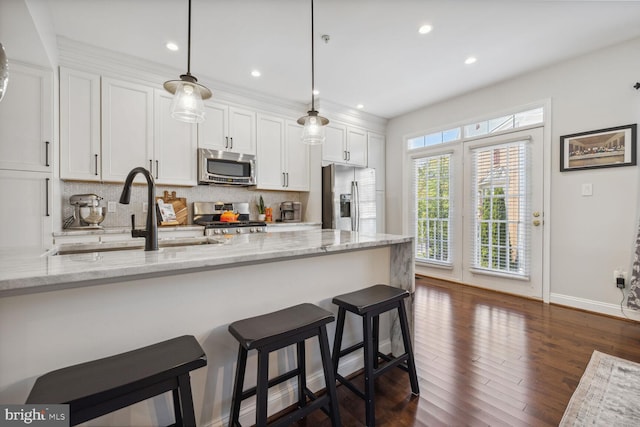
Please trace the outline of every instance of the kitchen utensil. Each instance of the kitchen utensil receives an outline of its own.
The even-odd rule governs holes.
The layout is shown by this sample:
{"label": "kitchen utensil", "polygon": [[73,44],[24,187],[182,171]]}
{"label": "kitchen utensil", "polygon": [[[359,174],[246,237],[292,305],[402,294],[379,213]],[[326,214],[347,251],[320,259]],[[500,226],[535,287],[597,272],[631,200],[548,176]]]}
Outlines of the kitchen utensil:
{"label": "kitchen utensil", "polygon": [[239,214],[231,211],[226,211],[222,213],[220,217],[220,221],[225,222],[233,222],[238,220]]}
{"label": "kitchen utensil", "polygon": [[100,204],[103,198],[95,194],[80,194],[71,196],[69,202],[74,208],[73,220],[70,224],[67,218],[65,221],[65,225],[69,224],[67,228],[101,228],[99,224],[103,222],[106,216],[107,211],[106,207],[100,206]]}

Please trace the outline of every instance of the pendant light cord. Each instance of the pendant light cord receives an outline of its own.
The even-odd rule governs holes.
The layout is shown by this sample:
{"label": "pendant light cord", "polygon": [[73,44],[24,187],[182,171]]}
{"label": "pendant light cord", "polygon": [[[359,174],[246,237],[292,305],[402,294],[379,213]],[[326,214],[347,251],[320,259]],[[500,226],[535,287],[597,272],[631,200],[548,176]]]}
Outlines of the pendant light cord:
{"label": "pendant light cord", "polygon": [[191,0],[189,0],[188,5],[188,54],[187,75],[191,75],[190,72],[190,56],[191,36]]}
{"label": "pendant light cord", "polygon": [[313,0],[311,0],[311,50],[312,56],[311,60],[312,66],[312,106],[311,110],[314,111],[315,109],[315,93],[314,95],[315,90],[314,67],[315,69],[314,62],[314,11]]}

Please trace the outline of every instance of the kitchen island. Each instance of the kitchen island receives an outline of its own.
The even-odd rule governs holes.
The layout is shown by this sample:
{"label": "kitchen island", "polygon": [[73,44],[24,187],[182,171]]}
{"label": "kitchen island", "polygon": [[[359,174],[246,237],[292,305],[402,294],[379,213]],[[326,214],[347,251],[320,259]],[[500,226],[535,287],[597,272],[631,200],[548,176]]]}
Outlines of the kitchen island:
{"label": "kitchen island", "polygon": [[[412,237],[379,234],[369,235],[333,230],[305,231],[238,235],[205,245],[172,247],[153,252],[138,250],[95,252],[67,255],[2,252],[0,257],[0,403],[23,403],[37,376],[58,368],[123,352],[184,334],[195,335],[207,354],[208,366],[191,374],[198,425],[220,425],[227,420],[238,344],[227,332],[228,323],[304,302],[314,303],[335,313],[331,297],[379,283],[387,283],[410,290],[414,288]],[[88,425],[157,425],[172,423],[170,397],[161,396],[106,416]],[[381,322],[381,350],[397,353],[401,348],[398,327],[392,318],[383,318]],[[324,388],[316,341],[307,342],[309,384],[312,389]],[[270,413],[295,402],[294,383],[286,382],[270,394]],[[272,355],[273,374],[281,373],[294,363],[293,350],[285,349]],[[345,330],[345,346],[358,339],[361,324],[354,319]],[[348,374],[363,366],[356,353],[341,366],[341,372]],[[250,355],[246,386],[255,383],[255,355]],[[245,404],[241,421],[250,422],[254,406]],[[334,324],[329,324],[330,340],[333,336]]]}

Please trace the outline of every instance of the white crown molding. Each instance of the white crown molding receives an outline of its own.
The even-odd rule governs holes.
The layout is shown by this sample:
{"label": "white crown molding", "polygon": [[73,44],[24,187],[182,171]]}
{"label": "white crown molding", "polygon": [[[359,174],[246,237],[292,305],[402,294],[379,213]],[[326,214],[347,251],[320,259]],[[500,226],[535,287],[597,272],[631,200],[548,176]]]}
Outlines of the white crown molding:
{"label": "white crown molding", "polygon": [[331,122],[334,120],[346,124],[360,127],[383,134],[385,134],[388,120],[356,109],[351,108],[325,100],[321,99],[316,106],[321,116],[328,118]]}
{"label": "white crown molding", "polygon": [[[57,40],[60,65],[72,68],[115,77],[132,79],[159,87],[171,76],[179,76],[184,71],[110,50],[90,45],[74,40],[59,36]],[[227,84],[201,75],[198,80],[214,92],[214,100],[252,108],[259,111],[274,113],[297,118],[305,115],[308,109],[308,105],[296,103],[266,94]],[[323,101],[322,108],[331,113],[330,119],[358,126],[385,134],[387,120],[360,111]]]}

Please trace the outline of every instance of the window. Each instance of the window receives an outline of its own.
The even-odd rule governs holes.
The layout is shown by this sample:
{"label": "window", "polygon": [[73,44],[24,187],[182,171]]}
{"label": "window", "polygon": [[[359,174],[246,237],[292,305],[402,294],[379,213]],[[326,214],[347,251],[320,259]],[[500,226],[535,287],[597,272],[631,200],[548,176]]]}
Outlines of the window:
{"label": "window", "polygon": [[466,124],[458,127],[443,131],[436,132],[407,139],[407,149],[412,150],[460,140],[463,138],[471,138],[510,130],[543,123],[543,108],[539,107],[521,112],[492,118],[474,123]]}
{"label": "window", "polygon": [[451,196],[450,192],[451,182],[451,154],[445,154],[418,158],[414,158],[414,195],[416,203],[415,220],[415,256],[417,261],[450,263],[450,250]]}
{"label": "window", "polygon": [[479,148],[471,150],[472,172],[471,182],[473,186],[474,202],[476,215],[473,219],[473,229],[475,234],[471,243],[473,268],[523,276],[528,274],[529,255],[527,252],[530,229],[529,222],[528,182],[529,168],[528,141],[521,141],[513,143]]}

